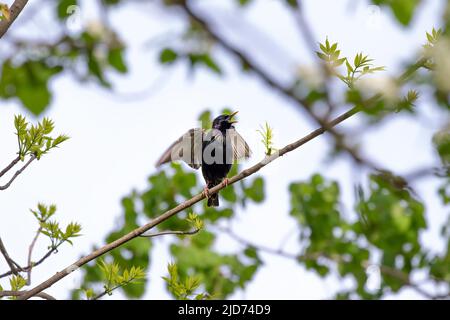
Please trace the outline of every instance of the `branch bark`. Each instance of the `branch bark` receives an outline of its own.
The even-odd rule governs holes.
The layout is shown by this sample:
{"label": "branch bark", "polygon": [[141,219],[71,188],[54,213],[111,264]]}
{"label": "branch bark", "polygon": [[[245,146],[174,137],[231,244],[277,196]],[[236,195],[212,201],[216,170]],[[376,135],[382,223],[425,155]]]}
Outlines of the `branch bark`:
{"label": "branch bark", "polygon": [[42,226],[40,226],[37,231],[29,247],[28,257],[27,262],[29,267],[27,271],[27,285],[30,285],[31,283],[31,274],[33,266],[34,266],[31,260],[34,247],[40,234],[41,234],[42,228]]}
{"label": "branch bark", "polygon": [[14,2],[9,9],[10,13],[10,17],[9,20],[3,19],[5,20],[0,21],[0,37],[1,39],[8,30],[22,11],[28,2],[28,0],[15,0]]}
{"label": "branch bark", "polygon": [[10,274],[17,274],[20,270],[20,266],[11,258],[10,257],[3,242],[1,238],[0,239],[0,252],[4,257],[10,269]]}
{"label": "branch bark", "polygon": [[[0,298],[3,297],[19,297],[25,294],[28,291],[8,291],[4,290],[6,291],[0,291]],[[41,292],[35,295],[35,297],[38,297],[47,300],[56,300],[54,297],[44,292]]]}
{"label": "branch bark", "polygon": [[[68,275],[80,267],[91,261],[141,235],[180,212],[190,207],[205,198],[205,194],[201,193],[171,209],[167,211],[148,223],[134,230],[120,238],[104,246],[81,258],[72,264],[58,272],[48,279],[22,295],[18,298],[23,300],[28,299],[48,288]],[[321,127],[300,139],[292,143],[287,145],[276,153],[267,157],[258,163],[234,176],[227,181],[229,186],[254,174],[273,161],[282,156],[294,150],[321,135],[326,131],[325,127]],[[328,123],[326,127],[333,127],[351,117],[359,111],[359,107],[354,107]],[[209,190],[211,194],[216,193],[227,186],[222,183]]]}
{"label": "branch bark", "polygon": [[[41,258],[36,262],[34,262],[25,267],[18,268],[18,271],[23,272],[28,272],[31,268],[36,267],[42,263],[48,258],[50,257],[52,253],[53,253],[58,249],[56,248],[52,248]],[[0,279],[8,276],[14,273],[10,270],[10,271],[4,273],[0,275]]]}
{"label": "branch bark", "polygon": [[12,168],[20,161],[20,156],[17,157],[6,167],[1,171],[0,172],[0,177],[1,177],[5,174]]}
{"label": "branch bark", "polygon": [[34,155],[32,155],[25,165],[16,172],[12,177],[4,186],[0,186],[0,191],[7,190],[5,189],[9,188],[13,181],[29,166],[36,158]]}

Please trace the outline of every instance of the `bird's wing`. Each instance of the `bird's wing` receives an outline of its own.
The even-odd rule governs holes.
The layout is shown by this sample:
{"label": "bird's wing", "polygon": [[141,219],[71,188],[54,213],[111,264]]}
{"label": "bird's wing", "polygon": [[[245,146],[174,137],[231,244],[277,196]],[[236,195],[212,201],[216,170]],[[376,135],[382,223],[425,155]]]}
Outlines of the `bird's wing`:
{"label": "bird's wing", "polygon": [[232,148],[233,152],[233,161],[237,161],[245,158],[249,158],[250,157],[252,152],[249,146],[242,136],[234,129],[233,128],[228,130],[227,131],[227,140],[230,141],[226,143],[231,143]]}
{"label": "bird's wing", "polygon": [[203,135],[204,131],[200,128],[191,129],[183,135],[177,140],[167,149],[156,163],[156,167],[158,167],[165,163],[177,160],[181,160],[188,164],[191,168],[197,169],[201,167],[202,159],[202,147]]}

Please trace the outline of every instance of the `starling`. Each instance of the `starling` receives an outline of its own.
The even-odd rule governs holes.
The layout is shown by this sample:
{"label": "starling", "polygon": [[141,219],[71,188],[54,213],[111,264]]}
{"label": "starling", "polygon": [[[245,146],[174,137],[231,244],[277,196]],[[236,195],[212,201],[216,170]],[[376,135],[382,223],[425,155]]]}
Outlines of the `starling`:
{"label": "starling", "polygon": [[218,193],[210,194],[208,190],[223,182],[228,185],[227,176],[234,162],[250,156],[251,151],[248,145],[239,133],[235,129],[234,125],[237,121],[233,119],[237,112],[235,112],[229,115],[223,114],[214,119],[211,130],[206,130],[198,128],[191,129],[171,145],[156,163],[156,168],[165,163],[177,160],[181,160],[187,163],[191,167],[195,169],[202,168],[202,174],[206,182],[206,186],[204,192],[208,200],[206,205],[215,207],[219,206],[219,202]]}

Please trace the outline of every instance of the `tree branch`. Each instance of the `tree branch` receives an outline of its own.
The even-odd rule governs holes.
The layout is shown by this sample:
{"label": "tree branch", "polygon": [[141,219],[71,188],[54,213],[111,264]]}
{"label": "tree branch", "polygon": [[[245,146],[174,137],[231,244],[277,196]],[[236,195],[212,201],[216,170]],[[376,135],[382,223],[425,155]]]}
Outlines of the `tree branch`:
{"label": "tree branch", "polygon": [[[10,291],[4,290],[6,291],[0,291],[0,298],[5,297],[19,297],[25,294],[28,291]],[[41,292],[33,296],[38,297],[47,300],[57,300],[54,297],[44,292]]]}
{"label": "tree branch", "polygon": [[14,22],[18,16],[22,11],[28,2],[28,0],[15,0],[14,2],[9,9],[10,13],[10,17],[9,20],[4,19],[0,21],[0,38],[2,38],[7,31]]}
{"label": "tree branch", "polygon": [[10,186],[15,179],[31,164],[31,162],[35,160],[37,158],[33,155],[32,155],[25,165],[16,172],[13,176],[4,186],[0,186],[0,191],[4,190],[10,187]]}
{"label": "tree branch", "polygon": [[17,157],[6,167],[1,171],[0,172],[0,177],[1,177],[5,174],[20,161],[20,156]]}
{"label": "tree branch", "polygon": [[[28,266],[21,268],[23,267],[18,267],[18,271],[23,272],[27,272],[32,268],[37,266],[44,262],[47,258],[49,258],[51,254],[55,252],[58,249],[56,248],[52,248],[40,259],[38,261],[28,265]],[[0,275],[0,279],[8,276],[14,273],[10,271],[9,271],[5,273]]]}
{"label": "tree branch", "polygon": [[27,285],[30,285],[31,283],[31,274],[33,266],[34,266],[31,260],[34,247],[40,234],[42,230],[42,226],[40,226],[37,231],[29,247],[28,257],[27,262],[29,267],[27,271]]}
{"label": "tree branch", "polygon": [[10,274],[18,274],[18,271],[21,269],[19,265],[11,258],[10,257],[3,242],[1,238],[0,239],[0,251],[4,257],[10,269]]}
{"label": "tree branch", "polygon": [[[79,259],[71,265],[56,273],[56,274],[19,297],[19,299],[28,299],[38,293],[48,288],[68,275],[75,270],[89,262],[141,235],[180,212],[190,207],[205,198],[205,194],[201,193],[167,211],[148,223],[132,231],[118,239],[108,244]],[[272,155],[267,157],[258,163],[234,176],[227,181],[229,186],[254,174],[267,165],[276,159],[296,149],[324,133],[327,130],[323,126],[300,139],[292,143],[287,145]],[[333,127],[349,118],[358,112],[359,108],[355,107],[344,113],[328,123],[328,127]],[[216,193],[227,186],[222,183],[209,190],[211,194]]]}

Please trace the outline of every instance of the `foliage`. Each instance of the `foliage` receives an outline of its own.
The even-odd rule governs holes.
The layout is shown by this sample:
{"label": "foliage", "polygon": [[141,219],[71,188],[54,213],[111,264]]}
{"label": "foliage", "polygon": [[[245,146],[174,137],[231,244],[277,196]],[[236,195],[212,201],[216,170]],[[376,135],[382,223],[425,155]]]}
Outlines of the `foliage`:
{"label": "foliage", "polygon": [[169,277],[163,277],[164,281],[165,280],[170,291],[178,300],[188,300],[192,298],[196,300],[202,300],[207,299],[208,295],[204,293],[196,293],[196,290],[200,287],[200,282],[199,278],[194,276],[190,277],[188,276],[183,282],[179,277],[177,267],[175,264],[168,264],[168,269]]}
{"label": "foliage", "polygon": [[69,139],[69,137],[63,134],[62,134],[53,139],[50,135],[53,131],[54,127],[54,123],[50,118],[45,118],[36,125],[30,124],[26,121],[26,118],[21,115],[17,115],[14,122],[18,143],[19,150],[18,153],[21,160],[23,161],[25,157],[33,155],[39,160],[41,156],[47,153],[54,148],[58,147],[60,144]]}
{"label": "foliage", "polygon": [[[318,44],[322,52],[316,52],[319,58],[326,62],[328,66],[332,69],[334,74],[345,83],[348,87],[352,88],[359,79],[365,75],[374,73],[378,71],[383,71],[386,67],[374,67],[372,63],[373,59],[369,59],[368,55],[363,55],[362,53],[358,53],[353,60],[353,66],[347,57],[340,57],[341,52],[338,48],[338,43],[331,44],[327,38],[324,44]],[[341,74],[335,69],[344,64],[345,63],[347,71],[346,75]]]}
{"label": "foliage", "polygon": [[79,237],[81,230],[81,225],[75,222],[72,222],[67,225],[66,228],[61,228],[59,222],[49,219],[55,214],[57,209],[55,205],[46,206],[45,204],[39,203],[36,210],[30,210],[35,217],[38,221],[40,226],[39,232],[44,235],[50,240],[51,244],[48,249],[55,250],[61,245],[66,242],[73,245],[72,238]]}
{"label": "foliage", "polygon": [[379,5],[388,6],[392,11],[396,18],[398,22],[405,26],[409,25],[412,20],[414,14],[417,7],[421,0],[372,0],[373,4]]}
{"label": "foliage", "polygon": [[[426,228],[424,205],[414,198],[409,191],[395,188],[381,176],[371,175],[368,190],[359,185],[358,190],[358,200],[356,204],[357,219],[343,216],[340,201],[340,190],[337,182],[324,180],[326,179],[316,173],[309,181],[291,184],[291,215],[296,218],[301,228],[300,240],[304,247],[298,261],[307,268],[313,270],[323,277],[329,274],[331,270],[336,270],[341,277],[351,277],[356,284],[356,288],[338,294],[339,297],[379,298],[389,292],[398,292],[401,288],[409,286],[412,272],[419,270],[429,274],[428,267],[438,265],[442,273],[442,263],[439,255],[433,254],[421,246],[419,239],[422,231]],[[368,276],[367,267],[372,264],[379,265],[381,274],[381,282],[377,290],[369,290],[367,286]],[[449,277],[449,269],[435,278],[444,281]]]}
{"label": "foliage", "polygon": [[263,144],[265,148],[265,154],[268,156],[272,155],[273,151],[275,150],[273,144],[273,130],[266,121],[265,126],[261,126],[259,130],[256,131],[261,135],[262,139],[261,141]]}
{"label": "foliage", "polygon": [[[117,289],[128,285],[137,283],[146,277],[144,270],[142,268],[134,266],[128,269],[121,270],[120,266],[116,263],[107,263],[100,259],[99,267],[103,274],[104,280],[104,294],[112,295],[112,292]],[[85,290],[87,299],[95,299],[101,295],[95,296],[92,289]]]}
{"label": "foliage", "polygon": [[3,3],[0,3],[0,21],[3,20],[10,20],[10,12],[8,7],[9,6]]}

